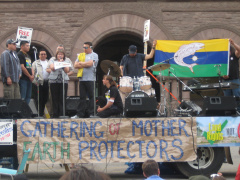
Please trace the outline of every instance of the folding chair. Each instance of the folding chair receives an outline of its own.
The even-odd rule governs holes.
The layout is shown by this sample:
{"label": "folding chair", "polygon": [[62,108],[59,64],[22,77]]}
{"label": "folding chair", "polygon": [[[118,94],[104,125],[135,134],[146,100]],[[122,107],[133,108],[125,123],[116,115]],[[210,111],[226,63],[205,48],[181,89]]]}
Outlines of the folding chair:
{"label": "folding chair", "polygon": [[27,161],[28,156],[30,152],[30,149],[29,149],[25,151],[24,151],[22,160],[18,168],[18,170],[16,170],[5,168],[0,168],[0,176],[2,175],[6,175],[11,176],[12,180],[14,180],[13,176],[17,175],[18,174],[22,174],[26,163]]}

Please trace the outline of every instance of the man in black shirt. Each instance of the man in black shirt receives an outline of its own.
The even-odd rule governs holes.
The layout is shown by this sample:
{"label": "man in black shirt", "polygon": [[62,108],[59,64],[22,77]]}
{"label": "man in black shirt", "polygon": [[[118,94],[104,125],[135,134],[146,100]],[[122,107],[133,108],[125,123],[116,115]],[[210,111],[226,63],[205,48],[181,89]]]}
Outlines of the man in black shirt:
{"label": "man in black shirt", "polygon": [[21,41],[20,46],[20,50],[18,53],[18,57],[20,61],[22,71],[22,75],[19,82],[20,88],[21,99],[26,101],[27,104],[29,104],[31,98],[32,88],[32,82],[34,79],[34,72],[32,66],[31,58],[30,57],[27,53],[29,51],[30,47],[29,42],[27,41]]}
{"label": "man in black shirt", "polygon": [[[239,75],[239,64],[240,50],[240,46],[235,43],[232,39],[229,39],[231,45],[230,49],[229,60],[229,75],[224,75],[223,77],[225,82],[231,82],[240,84]],[[228,89],[224,90],[224,95],[227,96],[231,96],[240,97],[240,86],[239,88],[233,89]]]}
{"label": "man in black shirt", "polygon": [[113,82],[112,76],[108,75],[105,75],[102,81],[104,86],[105,85],[107,88],[104,100],[99,98],[98,100],[101,101],[99,104],[100,105],[97,110],[98,114],[97,114],[99,117],[106,118],[112,115],[117,115],[121,114],[123,110],[123,106],[122,101],[120,95],[116,86],[116,82],[114,80]]}

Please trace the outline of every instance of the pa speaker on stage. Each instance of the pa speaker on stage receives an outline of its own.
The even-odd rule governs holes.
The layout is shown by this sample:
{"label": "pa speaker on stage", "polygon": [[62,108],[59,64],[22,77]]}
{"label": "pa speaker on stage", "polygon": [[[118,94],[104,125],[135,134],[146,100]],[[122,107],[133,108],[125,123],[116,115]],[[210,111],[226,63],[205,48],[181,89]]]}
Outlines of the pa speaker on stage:
{"label": "pa speaker on stage", "polygon": [[237,103],[235,97],[229,96],[224,96],[222,97],[204,97],[203,110],[203,115],[210,116],[227,116],[236,115],[237,107]]}
{"label": "pa speaker on stage", "polygon": [[153,117],[157,116],[157,101],[155,97],[150,97],[145,93],[141,91],[136,91],[128,95],[125,101],[125,116],[128,117]]}
{"label": "pa speaker on stage", "polygon": [[70,116],[75,115],[76,115],[77,111],[77,107],[78,107],[80,101],[80,97],[78,96],[68,96],[66,99],[66,114]]}
{"label": "pa speaker on stage", "polygon": [[18,118],[16,119],[25,118],[31,118],[33,113],[32,112],[31,108],[29,106],[24,100],[18,99],[6,99],[2,98],[1,100],[0,98],[0,118]]}

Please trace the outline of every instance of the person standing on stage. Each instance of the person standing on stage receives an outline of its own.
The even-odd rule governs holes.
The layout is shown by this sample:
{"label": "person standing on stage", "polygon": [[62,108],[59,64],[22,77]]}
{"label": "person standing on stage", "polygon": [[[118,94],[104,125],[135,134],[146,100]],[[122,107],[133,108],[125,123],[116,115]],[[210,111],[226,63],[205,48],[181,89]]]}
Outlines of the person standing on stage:
{"label": "person standing on stage", "polygon": [[155,40],[154,40],[150,54],[148,54],[146,55],[141,53],[137,53],[137,47],[134,45],[129,46],[129,54],[124,55],[121,61],[120,65],[121,75],[124,76],[129,76],[133,78],[135,77],[139,77],[144,76],[143,69],[143,61],[146,60],[153,58],[157,41]]}
{"label": "person standing on stage", "polygon": [[[231,39],[229,39],[230,44],[231,44],[230,48],[229,59],[229,75],[225,75],[223,76],[224,80],[224,82],[231,82],[240,84],[239,75],[239,64],[240,50],[240,46],[237,44]],[[224,96],[231,96],[240,97],[240,85],[239,88],[233,89],[225,89],[224,92]]]}
{"label": "person standing on stage", "polygon": [[[66,56],[66,61],[70,63],[72,68],[70,70],[67,74],[69,76],[70,76],[74,73],[74,69],[72,61],[67,57]],[[63,45],[61,44],[60,43],[57,47],[56,51],[65,51],[65,49]],[[54,58],[56,57],[51,57]]]}
{"label": "person standing on stage", "polygon": [[42,50],[39,51],[39,59],[34,62],[32,66],[35,73],[34,78],[33,85],[33,89],[35,89],[35,91],[33,92],[37,92],[37,86],[39,86],[39,92],[34,94],[34,98],[36,103],[37,108],[38,106],[38,93],[39,93],[39,106],[38,111],[39,109],[39,115],[42,116],[44,115],[44,109],[47,102],[48,101],[49,93],[48,77],[50,72],[51,72],[50,67],[47,72],[48,60],[46,51],[42,49]]}
{"label": "person standing on stage", "polygon": [[48,70],[47,68],[48,73],[51,70],[49,77],[48,77],[50,85],[50,90],[52,98],[52,102],[53,118],[59,118],[59,116],[63,115],[63,77],[64,79],[64,93],[65,91],[64,97],[66,97],[68,88],[68,84],[69,78],[67,74],[70,70],[73,67],[67,67],[56,69],[55,68],[54,62],[65,62],[69,63],[70,62],[66,61],[65,54],[65,52],[60,50],[56,52],[55,58],[51,58],[48,63]]}
{"label": "person standing on stage", "polygon": [[9,39],[6,41],[6,45],[7,49],[1,54],[1,72],[2,80],[4,88],[4,98],[9,99],[20,99],[19,80],[22,74],[22,72],[19,58],[18,57],[16,52],[16,42],[18,42],[13,40],[13,39]]}
{"label": "person standing on stage", "polygon": [[19,82],[20,88],[21,99],[26,101],[27,104],[29,104],[31,98],[32,90],[32,82],[34,79],[34,72],[32,68],[32,64],[30,56],[27,53],[29,52],[30,46],[29,42],[27,41],[21,41],[20,44],[20,50],[18,53],[18,57],[20,61],[22,71],[22,75]]}
{"label": "person standing on stage", "polygon": [[[96,69],[98,62],[98,56],[92,49],[92,43],[90,42],[85,42],[83,46],[84,53],[80,53],[78,57],[75,62],[74,67],[78,69],[78,72],[77,77],[79,77],[80,85],[79,83],[80,102],[77,109],[77,113],[75,116],[71,117],[72,119],[76,118],[80,118],[87,117],[94,115],[94,102],[95,104],[94,95],[94,83],[96,80]],[[86,107],[86,99],[87,95],[89,98],[89,105],[90,106]]]}
{"label": "person standing on stage", "polygon": [[118,115],[122,113],[123,111],[123,106],[121,98],[115,82],[110,75],[105,75],[102,81],[104,86],[105,85],[107,87],[105,95],[105,98],[98,98],[99,102],[99,106],[100,105],[97,110],[98,114],[97,115],[102,118],[106,118],[112,115]]}

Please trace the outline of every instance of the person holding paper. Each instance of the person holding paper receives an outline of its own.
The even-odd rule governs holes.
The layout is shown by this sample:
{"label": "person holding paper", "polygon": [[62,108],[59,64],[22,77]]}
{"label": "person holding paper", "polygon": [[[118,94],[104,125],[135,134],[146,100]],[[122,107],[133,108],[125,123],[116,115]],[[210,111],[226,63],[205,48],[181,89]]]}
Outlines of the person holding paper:
{"label": "person holding paper", "polygon": [[52,57],[49,61],[48,66],[47,72],[51,70],[51,72],[48,78],[49,78],[50,88],[52,99],[52,104],[53,118],[57,118],[62,115],[63,115],[63,77],[64,79],[64,88],[65,96],[66,98],[68,88],[68,84],[69,78],[67,74],[70,70],[73,67],[68,67],[58,68],[58,70],[56,66],[58,62],[63,62],[67,63],[66,60],[65,53],[66,52],[58,50],[60,51],[57,51],[55,57],[55,61]]}
{"label": "person holding paper", "polygon": [[[37,106],[38,108],[38,93],[39,93],[39,115],[42,116],[44,115],[44,109],[47,102],[48,101],[49,93],[48,77],[51,71],[50,67],[47,72],[48,60],[46,51],[42,49],[42,50],[39,51],[39,59],[35,61],[34,62],[32,66],[35,73],[33,83],[33,89],[35,93],[33,93],[34,98]],[[39,92],[37,93],[37,86],[39,86]]]}

